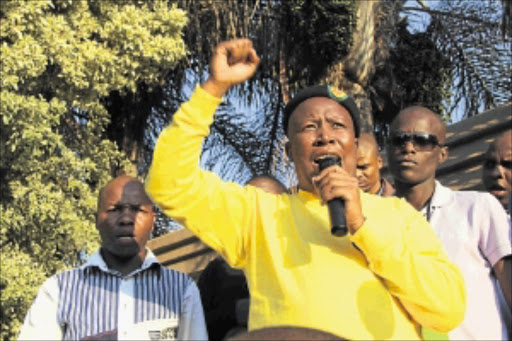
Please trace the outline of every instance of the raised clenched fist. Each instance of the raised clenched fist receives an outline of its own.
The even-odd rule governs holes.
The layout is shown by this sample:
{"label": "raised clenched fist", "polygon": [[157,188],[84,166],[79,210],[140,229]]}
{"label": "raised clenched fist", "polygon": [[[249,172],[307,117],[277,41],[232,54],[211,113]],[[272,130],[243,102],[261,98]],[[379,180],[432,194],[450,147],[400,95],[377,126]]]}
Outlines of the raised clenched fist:
{"label": "raised clenched fist", "polygon": [[213,95],[220,97],[232,86],[248,79],[254,74],[258,66],[260,60],[250,39],[235,39],[220,43],[216,48],[210,64],[210,77],[203,85],[204,89]]}

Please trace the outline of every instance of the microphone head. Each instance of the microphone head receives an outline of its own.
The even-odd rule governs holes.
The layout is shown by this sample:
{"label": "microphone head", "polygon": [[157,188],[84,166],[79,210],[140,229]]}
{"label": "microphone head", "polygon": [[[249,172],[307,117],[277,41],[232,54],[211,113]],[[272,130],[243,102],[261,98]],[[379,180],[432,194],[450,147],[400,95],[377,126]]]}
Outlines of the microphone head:
{"label": "microphone head", "polygon": [[319,170],[322,171],[326,168],[331,167],[329,166],[337,165],[341,167],[341,158],[339,157],[329,156],[315,161],[319,166]]}

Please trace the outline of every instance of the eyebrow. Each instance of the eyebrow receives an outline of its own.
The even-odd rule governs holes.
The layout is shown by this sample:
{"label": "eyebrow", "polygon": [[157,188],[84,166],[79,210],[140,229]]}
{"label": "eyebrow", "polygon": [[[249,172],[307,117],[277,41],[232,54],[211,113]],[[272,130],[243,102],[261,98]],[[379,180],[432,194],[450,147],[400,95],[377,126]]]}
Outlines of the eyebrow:
{"label": "eyebrow", "polygon": [[148,202],[149,203],[139,202],[132,202],[128,203],[128,202],[117,201],[115,202],[107,202],[106,205],[109,206],[126,205],[135,206],[152,205],[153,205],[152,203]]}

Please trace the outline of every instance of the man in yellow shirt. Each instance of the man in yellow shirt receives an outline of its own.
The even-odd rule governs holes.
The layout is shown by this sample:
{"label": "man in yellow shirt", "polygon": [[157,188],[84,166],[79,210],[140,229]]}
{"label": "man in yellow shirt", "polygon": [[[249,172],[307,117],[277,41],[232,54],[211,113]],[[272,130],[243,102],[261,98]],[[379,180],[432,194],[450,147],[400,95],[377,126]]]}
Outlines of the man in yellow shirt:
{"label": "man in yellow shirt", "polygon": [[[420,339],[419,324],[443,332],[458,326],[463,317],[465,306],[465,292],[463,280],[457,267],[448,260],[439,241],[423,216],[402,199],[369,195],[359,190],[356,174],[356,156],[359,125],[357,109],[351,98],[328,87],[309,88],[296,95],[285,110],[284,127],[288,137],[287,153],[295,165],[299,190],[296,194],[272,194],[258,188],[223,182],[218,176],[199,167],[202,142],[208,133],[216,109],[229,87],[251,78],[260,61],[249,39],[237,39],[219,44],[212,58],[210,78],[196,89],[189,102],[183,104],[174,116],[172,123],[163,130],[156,145],[152,164],[146,184],[148,193],[164,212],[184,224],[202,240],[222,255],[231,266],[243,269],[247,279],[251,300],[249,319],[249,330],[281,325],[298,326],[322,330],[350,339]],[[349,233],[342,237],[332,236],[326,202],[339,197],[345,201],[345,216]],[[342,158],[342,166],[332,166],[320,172],[317,161],[327,156]]]}

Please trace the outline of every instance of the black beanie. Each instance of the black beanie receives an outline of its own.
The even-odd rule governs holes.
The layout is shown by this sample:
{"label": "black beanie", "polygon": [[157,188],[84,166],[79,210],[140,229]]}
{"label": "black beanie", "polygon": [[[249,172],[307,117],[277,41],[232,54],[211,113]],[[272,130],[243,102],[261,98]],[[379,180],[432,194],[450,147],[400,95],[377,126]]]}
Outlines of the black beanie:
{"label": "black beanie", "polygon": [[349,113],[352,119],[354,126],[356,139],[360,134],[360,116],[359,111],[354,100],[343,91],[329,85],[316,85],[303,89],[295,95],[291,101],[284,107],[283,122],[283,128],[286,135],[288,135],[287,129],[290,116],[299,104],[308,99],[314,97],[327,97],[337,102],[345,108]]}

